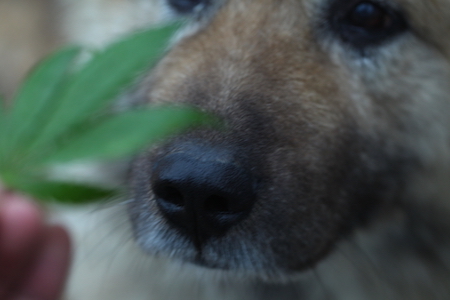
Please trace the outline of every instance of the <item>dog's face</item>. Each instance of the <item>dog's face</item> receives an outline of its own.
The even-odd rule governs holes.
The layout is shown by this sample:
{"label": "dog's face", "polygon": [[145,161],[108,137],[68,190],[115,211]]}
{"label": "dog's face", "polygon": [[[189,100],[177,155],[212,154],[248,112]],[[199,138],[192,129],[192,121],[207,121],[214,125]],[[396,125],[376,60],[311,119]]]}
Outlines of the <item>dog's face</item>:
{"label": "dog's face", "polygon": [[436,161],[448,155],[450,74],[450,39],[445,38],[450,31],[450,3],[446,0],[215,0],[167,0],[167,7],[180,14],[192,15],[192,20],[145,83],[147,101],[154,103],[189,103],[221,118],[226,128],[205,128],[191,131],[150,150],[136,159],[132,169],[133,198],[130,205],[130,213],[138,243],[149,253],[160,254],[209,267],[242,272],[270,278],[288,275],[312,266],[329,252],[340,238],[351,233],[354,228],[376,220],[379,211],[411,201],[410,182],[418,185],[416,173],[433,172],[448,161]]}

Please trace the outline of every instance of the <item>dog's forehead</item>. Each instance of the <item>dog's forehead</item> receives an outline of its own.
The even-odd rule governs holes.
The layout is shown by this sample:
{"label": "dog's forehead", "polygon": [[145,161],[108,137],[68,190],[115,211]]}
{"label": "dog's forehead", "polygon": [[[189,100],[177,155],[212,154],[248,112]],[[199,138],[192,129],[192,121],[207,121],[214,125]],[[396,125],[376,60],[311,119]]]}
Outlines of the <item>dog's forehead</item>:
{"label": "dog's forehead", "polygon": [[[310,78],[312,74],[321,73],[316,62],[323,53],[317,49],[315,39],[311,37],[314,28],[309,26],[308,9],[305,4],[309,2],[298,0],[229,0],[217,10],[204,26],[197,26],[194,31],[188,28],[177,41],[161,65],[162,73],[156,72],[158,84],[154,85],[152,91],[152,99],[178,99],[186,96],[187,90],[195,90],[195,94],[202,92],[212,94],[219,98],[227,99],[229,96],[221,96],[222,93],[234,94],[241,93],[246,90],[263,93],[263,89],[267,87],[267,82],[278,82],[270,88],[280,87],[289,82],[291,77],[299,78],[299,68],[309,71],[301,73]],[[279,76],[282,71],[283,77]]]}

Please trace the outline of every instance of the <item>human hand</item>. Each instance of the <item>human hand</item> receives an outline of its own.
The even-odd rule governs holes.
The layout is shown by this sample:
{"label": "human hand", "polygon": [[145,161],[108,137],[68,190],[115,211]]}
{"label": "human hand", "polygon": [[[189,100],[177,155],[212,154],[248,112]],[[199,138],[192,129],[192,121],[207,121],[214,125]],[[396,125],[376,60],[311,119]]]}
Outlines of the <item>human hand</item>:
{"label": "human hand", "polygon": [[61,226],[51,226],[44,223],[43,213],[36,204],[14,193],[2,191],[0,187],[0,300],[58,300],[63,289],[69,267],[71,256],[69,235]]}

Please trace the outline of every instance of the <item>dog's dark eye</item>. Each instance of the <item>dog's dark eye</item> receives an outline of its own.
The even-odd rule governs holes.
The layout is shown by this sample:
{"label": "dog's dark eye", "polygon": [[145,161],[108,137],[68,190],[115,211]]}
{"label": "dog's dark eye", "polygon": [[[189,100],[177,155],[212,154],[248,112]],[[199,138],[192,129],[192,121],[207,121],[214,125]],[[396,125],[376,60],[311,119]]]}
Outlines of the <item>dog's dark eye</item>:
{"label": "dog's dark eye", "polygon": [[333,23],[333,27],[345,42],[349,43],[358,48],[365,48],[369,46],[375,46],[384,42],[406,30],[407,26],[405,21],[400,13],[392,9],[385,7],[380,4],[370,1],[361,1],[357,3],[349,6],[343,5],[335,5],[331,11]]}
{"label": "dog's dark eye", "polygon": [[198,6],[206,2],[206,0],[168,0],[168,2],[172,8],[173,7],[177,12],[182,13],[189,13],[193,11]]}
{"label": "dog's dark eye", "polygon": [[392,21],[390,15],[383,9],[377,5],[373,4],[369,2],[363,2],[353,7],[349,14],[347,18],[348,23],[356,27],[359,27],[366,30],[371,31],[383,30],[385,28],[389,26]]}

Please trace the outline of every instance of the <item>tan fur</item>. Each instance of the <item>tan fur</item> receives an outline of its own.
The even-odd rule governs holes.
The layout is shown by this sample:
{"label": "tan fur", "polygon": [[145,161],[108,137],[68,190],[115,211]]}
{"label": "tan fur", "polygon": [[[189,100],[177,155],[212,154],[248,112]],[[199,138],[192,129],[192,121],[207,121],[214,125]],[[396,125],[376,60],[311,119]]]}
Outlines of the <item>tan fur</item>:
{"label": "tan fur", "polygon": [[[229,0],[217,9],[205,14],[203,21],[180,36],[174,46],[147,80],[149,102],[186,102],[223,117],[232,130],[227,133],[192,133],[184,139],[216,144],[243,142],[239,153],[249,151],[254,169],[269,178],[265,194],[260,195],[249,218],[232,229],[223,238],[206,243],[202,252],[204,265],[219,263],[225,268],[270,280],[289,277],[293,271],[315,266],[318,279],[323,285],[305,292],[298,298],[379,299],[446,299],[449,295],[448,237],[449,191],[447,187],[450,167],[449,81],[450,72],[448,39],[443,38],[450,27],[450,4],[446,1],[386,1],[403,12],[409,25],[409,30],[362,56],[321,25],[325,17],[323,12],[328,2],[320,0]],[[131,207],[138,242],[149,252],[189,261],[193,261],[191,245],[170,229],[154,204],[155,198],[150,189],[144,187],[145,197],[137,193]],[[376,185],[361,188],[381,195],[375,196],[379,211],[362,230],[353,229],[348,242],[341,240],[339,227],[352,217],[351,192],[370,181]],[[155,150],[138,160],[134,168],[139,170],[133,185],[143,187],[142,165],[154,163],[166,150],[179,145],[176,139],[162,150]],[[230,249],[217,259],[216,251],[225,246]],[[280,214],[280,201],[291,210]],[[301,189],[302,181],[308,182],[307,192]],[[246,139],[257,142],[253,147],[245,144]],[[347,172],[356,172],[357,176],[346,179]],[[352,206],[365,201],[369,193]],[[271,223],[263,224],[270,213]],[[343,184],[349,184],[349,190],[343,191]],[[256,241],[252,238],[255,231],[259,233]],[[277,243],[288,245],[278,249]]]}
{"label": "tan fur", "polygon": [[[165,261],[142,267],[152,284],[144,288],[139,284],[141,277],[132,276],[133,290],[162,299],[292,299],[447,299],[449,295],[448,237],[449,191],[447,185],[450,167],[449,85],[450,73],[448,39],[443,38],[449,30],[449,5],[445,0],[423,1],[401,0],[393,4],[403,10],[411,26],[410,31],[381,47],[369,58],[359,58],[330,34],[320,34],[316,22],[323,0],[239,0],[228,0],[180,32],[172,48],[143,85],[144,101],[190,103],[223,117],[234,130],[229,136],[207,133],[189,135],[209,141],[234,142],[233,133],[261,144],[252,159],[264,154],[264,172],[274,177],[271,189],[277,202],[283,202],[292,210],[291,214],[275,215],[269,224],[263,216],[265,212],[279,210],[272,197],[261,197],[251,217],[224,238],[226,244],[211,244],[207,251],[229,246],[226,256],[239,263],[232,265],[238,272],[204,270]],[[400,169],[411,157],[415,163],[400,172],[405,186],[393,193],[382,194],[377,212],[366,225],[352,231],[349,236],[341,237],[336,231],[342,221],[348,219],[345,193],[336,198],[331,212],[314,198],[326,195],[333,178],[345,177],[347,164],[340,166],[340,161],[357,157],[361,167],[382,174],[377,184],[384,188],[397,184],[389,173]],[[149,206],[133,205],[135,223],[144,226],[135,232],[139,243],[147,251],[189,260],[192,247],[172,235],[172,242],[165,241],[152,231],[151,219],[158,222],[157,230],[165,232],[164,221],[153,204],[152,191],[147,189]],[[283,268],[304,269],[296,275],[263,270],[274,266],[270,255],[277,255],[277,251],[284,253],[281,257],[296,262]],[[310,178],[311,198],[304,208],[301,198],[289,198],[289,192],[297,189],[303,177]],[[297,235],[318,237],[306,248],[293,241]],[[148,158],[144,155],[135,166],[144,179]],[[292,248],[275,249],[267,240],[272,240],[277,244],[290,243]],[[383,163],[371,150],[396,159]],[[164,273],[165,278],[151,276],[151,267]],[[332,186],[331,196],[340,195],[339,186]],[[138,253],[129,249],[118,261],[126,261],[129,253]],[[308,213],[297,215],[298,204]],[[288,227],[280,227],[279,220],[289,223]],[[296,259],[313,255],[312,261]],[[298,178],[295,172],[310,170]],[[258,282],[258,276],[273,283]],[[326,223],[321,222],[320,214],[325,214]],[[271,236],[271,225],[275,228],[276,236]],[[318,216],[308,220],[309,212]],[[251,263],[260,259],[263,266]],[[134,275],[133,267],[125,269]],[[96,292],[91,290],[82,299]],[[383,167],[391,170],[384,175]],[[138,218],[143,213],[145,222]],[[164,149],[152,151],[161,154]]]}

